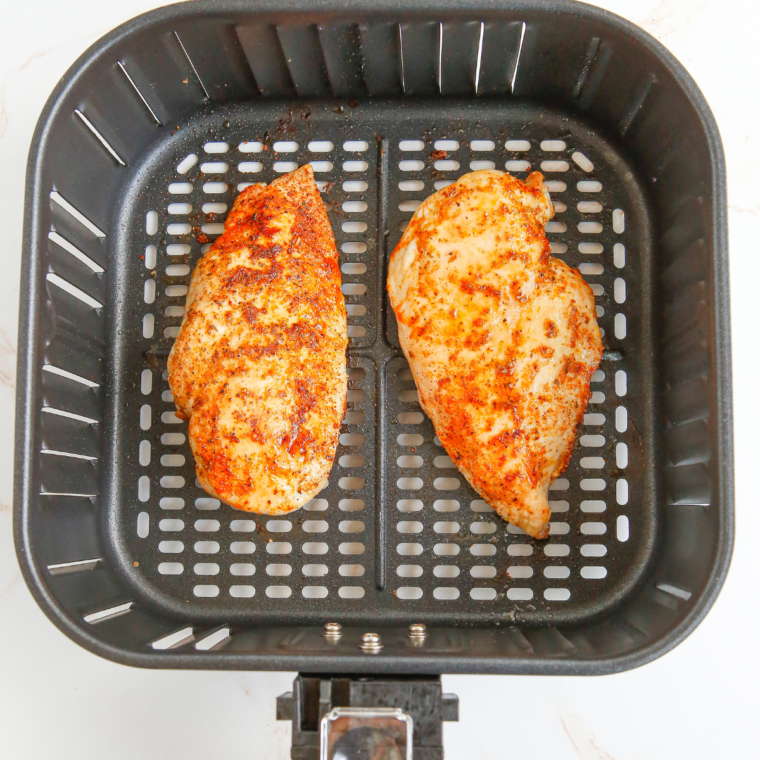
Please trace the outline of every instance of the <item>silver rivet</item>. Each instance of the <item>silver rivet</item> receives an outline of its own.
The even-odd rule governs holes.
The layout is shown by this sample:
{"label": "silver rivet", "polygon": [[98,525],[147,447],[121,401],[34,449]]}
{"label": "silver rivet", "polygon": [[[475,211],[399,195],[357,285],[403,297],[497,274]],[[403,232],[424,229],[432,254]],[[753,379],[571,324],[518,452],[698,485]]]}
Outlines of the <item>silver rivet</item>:
{"label": "silver rivet", "polygon": [[415,643],[421,643],[427,636],[427,632],[425,624],[413,624],[409,626],[409,638]]}
{"label": "silver rivet", "polygon": [[362,637],[361,649],[366,652],[371,653],[379,652],[383,647],[380,635],[376,633],[365,633]]}
{"label": "silver rivet", "polygon": [[329,622],[324,625],[323,636],[328,640],[332,641],[336,641],[340,639],[342,635],[342,626],[338,623],[333,622]]}

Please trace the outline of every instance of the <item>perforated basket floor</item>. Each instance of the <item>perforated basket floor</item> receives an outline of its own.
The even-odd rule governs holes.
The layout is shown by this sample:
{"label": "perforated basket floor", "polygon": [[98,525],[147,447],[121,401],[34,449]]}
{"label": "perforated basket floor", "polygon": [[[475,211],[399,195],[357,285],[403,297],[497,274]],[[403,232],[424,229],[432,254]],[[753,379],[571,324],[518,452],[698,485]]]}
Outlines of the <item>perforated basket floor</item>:
{"label": "perforated basket floor", "polygon": [[[144,164],[127,196],[137,199],[124,210],[126,276],[121,286],[124,304],[111,333],[121,345],[114,366],[114,427],[121,431],[118,468],[108,488],[114,496],[113,547],[135,587],[163,605],[203,620],[325,621],[329,618],[394,621],[579,620],[614,603],[641,575],[654,529],[653,490],[643,478],[645,440],[652,440],[647,379],[649,315],[646,275],[651,253],[649,222],[638,187],[620,157],[583,125],[556,114],[488,105],[441,109],[432,104],[415,109],[414,119],[400,107],[260,108],[212,113],[184,127]],[[546,228],[554,254],[580,269],[594,290],[607,353],[592,382],[593,393],[570,467],[552,486],[551,539],[536,542],[498,518],[458,473],[419,407],[412,377],[398,347],[395,319],[385,300],[386,261],[417,205],[429,194],[476,168],[505,168],[522,178],[531,168],[544,172],[558,213]],[[166,358],[179,327],[191,268],[217,235],[235,194],[250,182],[266,182],[309,161],[321,185],[339,250],[349,321],[349,405],[329,486],[302,510],[278,519],[242,513],[209,497],[197,486],[185,426],[176,416],[166,377]]]}

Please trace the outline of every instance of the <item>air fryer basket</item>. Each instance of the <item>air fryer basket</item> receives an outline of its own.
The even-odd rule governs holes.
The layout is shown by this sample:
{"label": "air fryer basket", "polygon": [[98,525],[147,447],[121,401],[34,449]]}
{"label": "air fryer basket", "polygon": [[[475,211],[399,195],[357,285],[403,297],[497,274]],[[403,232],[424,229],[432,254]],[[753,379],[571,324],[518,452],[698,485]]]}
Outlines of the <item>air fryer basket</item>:
{"label": "air fryer basket", "polygon": [[[137,18],[96,43],[64,76],[39,119],[28,168],[19,345],[15,524],[17,551],[28,585],[52,621],[83,646],[119,662],[156,667],[277,669],[351,673],[604,673],[629,668],[660,655],[686,636],[709,609],[728,571],[733,531],[730,374],[724,165],[718,130],[701,95],[682,67],[647,34],[605,11],[569,2],[513,4],[500,10],[470,2],[422,4],[304,2],[277,3],[202,2],[171,6]],[[537,542],[494,516],[453,467],[421,411],[384,292],[387,259],[420,200],[473,167],[544,172],[558,213],[546,229],[554,254],[581,270],[594,289],[606,349],[570,468],[552,487],[552,523],[549,541]],[[234,196],[247,182],[268,181],[304,162],[313,162],[339,247],[349,319],[349,408],[329,485],[306,509],[278,519],[235,512],[197,487],[184,424],[175,417],[165,369],[193,266],[217,235]],[[385,647],[377,654],[357,646],[368,629],[381,633]],[[410,622],[428,625],[425,642],[411,642],[405,632]],[[328,620],[344,625],[338,642],[321,635]]]}

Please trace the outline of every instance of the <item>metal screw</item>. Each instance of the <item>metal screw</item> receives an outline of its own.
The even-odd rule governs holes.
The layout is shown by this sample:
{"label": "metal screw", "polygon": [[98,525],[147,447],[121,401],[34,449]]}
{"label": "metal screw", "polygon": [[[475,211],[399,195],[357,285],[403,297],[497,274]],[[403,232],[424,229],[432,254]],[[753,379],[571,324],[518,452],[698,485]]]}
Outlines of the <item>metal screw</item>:
{"label": "metal screw", "polygon": [[365,633],[362,637],[362,642],[360,647],[364,652],[371,653],[378,653],[383,647],[380,635],[376,633]]}
{"label": "metal screw", "polygon": [[426,626],[423,624],[413,624],[409,626],[409,637],[413,643],[417,644],[423,642],[427,636]]}
{"label": "metal screw", "polygon": [[339,623],[329,622],[324,625],[323,635],[327,640],[335,642],[341,638],[342,634],[342,627]]}

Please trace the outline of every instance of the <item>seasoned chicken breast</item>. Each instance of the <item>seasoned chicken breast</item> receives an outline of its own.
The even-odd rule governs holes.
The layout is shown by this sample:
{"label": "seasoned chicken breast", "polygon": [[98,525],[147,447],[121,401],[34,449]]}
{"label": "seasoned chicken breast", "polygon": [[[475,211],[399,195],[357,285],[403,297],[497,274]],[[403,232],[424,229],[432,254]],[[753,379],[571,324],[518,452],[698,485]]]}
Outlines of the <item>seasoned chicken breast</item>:
{"label": "seasoned chicken breast", "polygon": [[537,539],[548,536],[550,513],[547,489],[569,462],[575,436],[590,395],[590,378],[602,358],[602,344],[592,291],[577,271],[551,256],[543,228],[554,212],[540,173],[531,174],[525,183],[500,171],[478,171],[466,175],[422,202],[391,257],[388,281],[390,299],[398,321],[400,341],[414,377],[423,409],[429,416],[445,449],[472,486],[503,518]]}
{"label": "seasoned chicken breast", "polygon": [[224,232],[195,267],[188,292],[183,322],[168,361],[170,385],[179,415],[189,421],[189,438],[199,482],[206,491],[238,509],[265,514],[283,514],[303,506],[325,486],[336,451],[347,395],[346,355],[347,324],[337,252],[326,212],[314,180],[312,168],[307,165],[269,184],[247,187],[237,198],[225,224]]}

